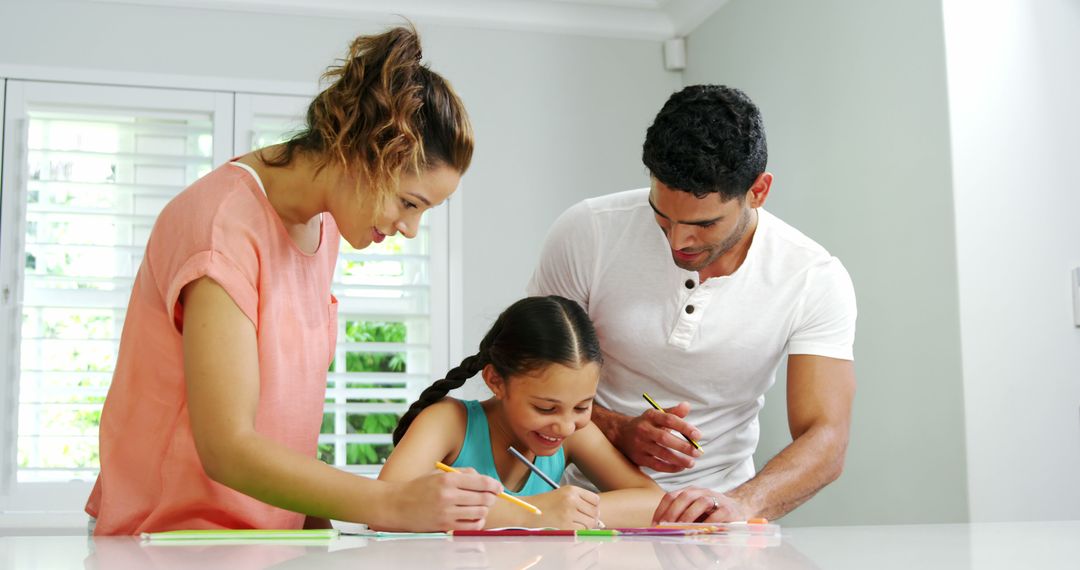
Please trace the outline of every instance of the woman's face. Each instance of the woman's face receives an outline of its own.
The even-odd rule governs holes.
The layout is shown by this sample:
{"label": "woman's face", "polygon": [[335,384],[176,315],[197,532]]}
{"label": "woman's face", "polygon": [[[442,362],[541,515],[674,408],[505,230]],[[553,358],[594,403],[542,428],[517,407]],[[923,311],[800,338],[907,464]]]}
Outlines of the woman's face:
{"label": "woman's face", "polygon": [[492,389],[502,402],[506,422],[521,451],[527,449],[538,456],[550,456],[557,452],[566,438],[587,425],[591,418],[592,406],[598,383],[600,368],[597,363],[589,363],[578,369],[554,363],[536,371],[512,377],[509,382],[496,382]]}
{"label": "woman's face", "polygon": [[374,205],[369,201],[362,201],[355,191],[355,179],[344,177],[335,192],[341,202],[338,208],[331,207],[331,212],[343,237],[354,249],[362,249],[373,243],[378,243],[399,232],[408,239],[414,238],[417,234],[422,214],[430,208],[440,205],[454,192],[460,181],[461,174],[449,166],[441,165],[426,170],[419,174],[407,174],[402,176],[396,195],[374,219],[373,225],[370,212]]}

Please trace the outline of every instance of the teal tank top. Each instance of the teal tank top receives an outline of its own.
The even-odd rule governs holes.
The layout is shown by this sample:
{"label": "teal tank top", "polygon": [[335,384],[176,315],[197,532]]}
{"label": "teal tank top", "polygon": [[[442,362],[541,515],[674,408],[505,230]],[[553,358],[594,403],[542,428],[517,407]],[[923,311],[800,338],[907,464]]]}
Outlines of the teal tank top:
{"label": "teal tank top", "polygon": [[[475,400],[460,400],[467,410],[467,424],[465,438],[458,456],[452,465],[456,467],[471,467],[481,474],[500,480],[494,461],[487,417],[480,402]],[[560,447],[556,453],[551,456],[537,456],[534,460],[534,464],[554,481],[558,482],[562,477],[565,466],[564,450]],[[531,470],[524,486],[517,492],[506,489],[507,493],[517,496],[526,496],[544,493],[553,489]]]}

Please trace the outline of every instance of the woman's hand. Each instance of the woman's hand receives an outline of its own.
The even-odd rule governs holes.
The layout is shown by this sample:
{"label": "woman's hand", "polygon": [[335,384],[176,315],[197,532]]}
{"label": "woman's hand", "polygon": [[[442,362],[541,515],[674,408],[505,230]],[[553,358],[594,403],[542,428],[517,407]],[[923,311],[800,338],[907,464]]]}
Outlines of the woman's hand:
{"label": "woman's hand", "polygon": [[472,469],[462,469],[457,473],[435,473],[404,482],[385,482],[388,486],[386,493],[389,509],[386,519],[394,529],[418,532],[456,530],[475,530],[483,528],[489,509],[503,489],[501,484],[493,478],[478,474]]}
{"label": "woman's hand", "polygon": [[569,485],[565,485],[556,490],[526,498],[529,502],[541,509],[542,513],[535,524],[529,523],[524,526],[537,527],[552,527],[562,529],[590,529],[596,527],[599,514],[599,496],[595,493],[582,488]]}

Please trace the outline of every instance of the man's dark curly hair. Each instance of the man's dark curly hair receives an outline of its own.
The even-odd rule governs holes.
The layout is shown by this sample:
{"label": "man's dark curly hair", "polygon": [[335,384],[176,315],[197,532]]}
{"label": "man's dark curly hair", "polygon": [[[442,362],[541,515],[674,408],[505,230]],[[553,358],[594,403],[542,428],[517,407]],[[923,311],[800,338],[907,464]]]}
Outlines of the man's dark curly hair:
{"label": "man's dark curly hair", "polygon": [[745,93],[735,88],[715,85],[695,85],[686,87],[669,98],[647,131],[643,149],[643,161],[652,176],[670,188],[690,192],[700,198],[712,193],[720,193],[723,200],[744,196],[755,179],[765,170],[767,159],[766,139],[760,111]]}

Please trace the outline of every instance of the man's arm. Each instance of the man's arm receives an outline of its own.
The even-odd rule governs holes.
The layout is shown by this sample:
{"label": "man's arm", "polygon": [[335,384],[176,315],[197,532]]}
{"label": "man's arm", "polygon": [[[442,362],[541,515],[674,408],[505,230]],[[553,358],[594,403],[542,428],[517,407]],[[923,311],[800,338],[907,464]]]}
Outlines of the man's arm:
{"label": "man's arm", "polygon": [[778,454],[753,478],[742,485],[724,494],[693,487],[669,493],[663,498],[654,516],[655,521],[692,522],[708,515],[705,520],[711,522],[731,521],[759,517],[777,519],[790,512],[841,475],[848,442],[852,402],[855,390],[853,361],[813,355],[790,355],[788,365],[788,420],[793,441]]}
{"label": "man's arm", "polygon": [[787,390],[789,428],[794,441],[767,463],[758,475],[728,494],[755,516],[776,519],[790,512],[840,476],[843,468],[849,437],[852,403],[856,385],[853,362],[813,355],[791,355],[789,359]]}
{"label": "man's arm", "polygon": [[591,421],[596,425],[609,441],[615,443],[622,428],[633,419],[632,417],[614,412],[598,404],[594,403],[592,413]]}

